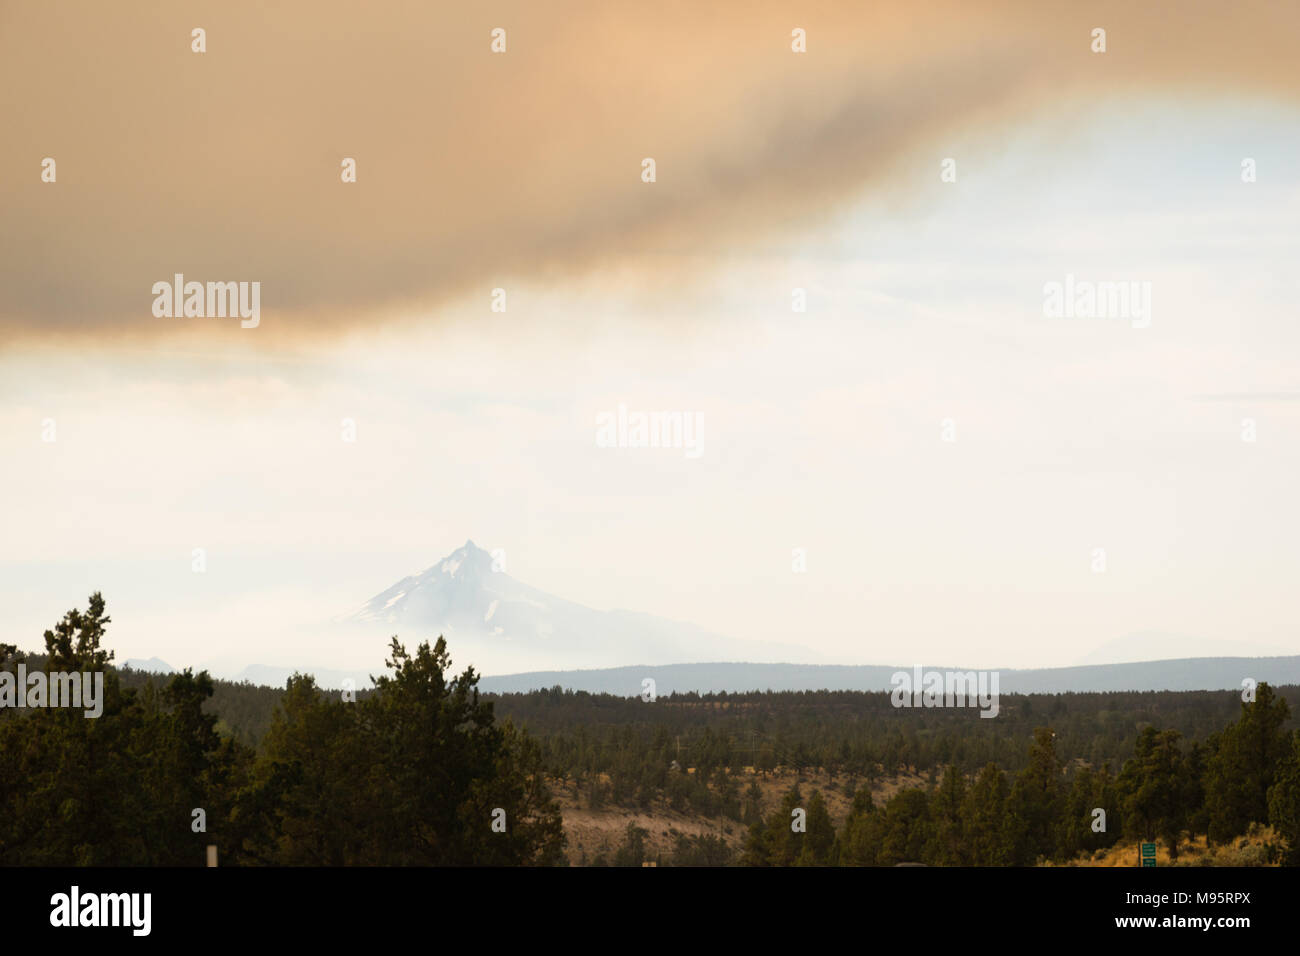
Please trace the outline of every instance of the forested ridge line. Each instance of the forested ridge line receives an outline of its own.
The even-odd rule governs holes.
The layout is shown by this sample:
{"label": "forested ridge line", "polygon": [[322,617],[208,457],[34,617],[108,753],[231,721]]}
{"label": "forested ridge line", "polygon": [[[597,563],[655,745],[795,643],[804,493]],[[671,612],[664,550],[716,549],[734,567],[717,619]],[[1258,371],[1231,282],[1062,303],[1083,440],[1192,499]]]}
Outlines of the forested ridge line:
{"label": "forested ridge line", "polygon": [[[1259,685],[1254,696],[1220,691],[1005,696],[996,720],[968,709],[895,708],[886,693],[822,692],[674,695],[649,701],[559,690],[494,696],[480,694],[472,667],[456,675],[444,640],[407,650],[395,636],[377,689],[354,696],[322,691],[308,675],[291,678],[283,690],[217,681],[189,670],[163,678],[115,669],[102,642],[110,618],[98,593],[46,633],[43,656],[0,645],[2,671],[104,672],[103,715],[91,720],[72,708],[0,709],[0,862],[12,865],[197,864],[211,842],[229,864],[521,865],[562,863],[565,837],[554,785],[585,793],[589,805],[642,809],[662,802],[682,811],[743,821],[750,829],[742,862],[750,865],[903,863],[1024,865],[1094,853],[1128,836],[1162,840],[1171,851],[1200,834],[1219,844],[1265,824],[1279,836],[1268,852],[1273,861],[1300,862],[1300,732],[1292,728],[1299,688]],[[754,778],[780,768],[824,770],[854,793],[851,811],[838,831],[831,823],[821,793],[792,789],[772,814],[754,800]],[[869,784],[902,771],[929,774],[929,784],[898,791],[877,807]],[[736,863],[705,836],[683,844],[676,862]]]}
{"label": "forested ridge line", "polygon": [[[929,770],[953,763],[970,774],[992,760],[1009,769],[1018,769],[1026,758],[1024,743],[1041,724],[1051,725],[1061,751],[1095,766],[1117,763],[1129,754],[1135,734],[1148,725],[1177,730],[1184,738],[1203,740],[1234,718],[1242,697],[1238,691],[1123,691],[1052,694],[1001,694],[1001,711],[995,720],[981,720],[969,710],[937,708],[898,709],[892,706],[887,691],[755,691],[746,693],[672,694],[648,703],[636,698],[554,688],[523,693],[481,694],[498,716],[526,726],[556,760],[574,759],[590,770],[609,770],[619,747],[655,740],[662,732],[681,739],[689,763],[725,748],[727,765],[857,767],[865,775],[875,763],[885,773],[906,769]],[[213,679],[213,694],[203,709],[219,716],[218,730],[253,748],[260,745],[285,688]],[[139,689],[150,683],[165,685],[166,676],[121,669],[122,686]],[[1274,688],[1294,712],[1300,711],[1300,685]],[[39,664],[42,656],[33,654],[28,659]]]}

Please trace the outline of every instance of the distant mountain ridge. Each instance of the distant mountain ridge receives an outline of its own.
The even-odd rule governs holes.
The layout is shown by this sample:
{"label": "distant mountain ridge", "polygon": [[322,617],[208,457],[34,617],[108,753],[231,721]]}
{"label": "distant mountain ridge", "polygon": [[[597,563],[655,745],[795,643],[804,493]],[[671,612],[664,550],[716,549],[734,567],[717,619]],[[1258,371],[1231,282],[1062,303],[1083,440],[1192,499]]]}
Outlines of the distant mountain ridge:
{"label": "distant mountain ridge", "polygon": [[[912,665],[811,665],[714,662],[710,663],[633,666],[586,670],[542,671],[480,677],[479,689],[486,693],[515,693],[560,686],[566,689],[631,697],[641,695],[643,679],[654,679],[656,695],[691,692],[808,691],[826,690],[889,691],[894,672],[912,672]],[[1039,669],[999,669],[999,693],[1073,693],[1140,691],[1238,690],[1244,677],[1278,686],[1300,685],[1300,656],[1255,658],[1197,658]],[[321,688],[338,689],[349,678],[357,690],[371,687],[369,671],[251,665],[227,680],[280,688],[294,671],[313,675]],[[134,670],[166,674],[174,671],[155,657],[147,661],[126,661]],[[968,671],[972,668],[926,666],[925,670]]]}
{"label": "distant mountain ridge", "polygon": [[[544,592],[510,577],[497,556],[471,541],[424,570],[403,578],[335,622],[346,644],[382,647],[394,633],[411,649],[419,642],[445,636],[456,672],[471,664],[479,675],[485,692],[514,692],[554,686],[637,697],[645,677],[656,680],[656,693],[767,690],[890,690],[892,675],[913,665],[843,665],[806,662],[818,656],[801,646],[737,640],[689,624],[625,610],[595,610]],[[1000,693],[1041,693],[1240,689],[1243,678],[1300,686],[1300,655],[1243,656],[1244,647],[1222,646],[1229,654],[1207,655],[1215,642],[1145,631],[1112,641],[1088,655],[1145,654],[1149,660],[1093,662],[1086,659],[1073,666],[1031,669],[998,668]],[[380,662],[347,669],[290,661],[291,666],[254,663],[235,673],[213,668],[214,677],[280,688],[292,673],[312,674],[321,688],[370,687],[370,675],[384,672]],[[125,662],[138,670],[166,673],[173,669],[154,658]],[[1206,656],[1172,657],[1160,652],[1183,648]],[[947,666],[927,669],[965,672],[973,669]],[[636,659],[656,664],[626,665]]]}
{"label": "distant mountain ridge", "polygon": [[398,633],[407,643],[444,635],[457,663],[473,662],[479,671],[517,669],[521,662],[566,667],[617,666],[636,659],[685,662],[702,658],[773,661],[817,657],[801,646],[734,639],[688,624],[633,611],[592,609],[528,586],[507,574],[493,554],[471,541],[420,573],[408,576],[371,598],[358,610],[339,619],[343,625],[389,634]]}
{"label": "distant mountain ridge", "polygon": [[[899,671],[912,672],[912,665],[887,666],[767,664],[757,663],[709,663],[656,666],[630,666],[593,670],[543,671],[483,677],[479,689],[492,693],[512,693],[559,686],[570,690],[630,696],[641,695],[643,679],[654,679],[656,695],[684,692],[810,691],[825,690],[890,691],[892,675]],[[998,669],[1000,693],[1056,693],[1079,692],[1241,689],[1245,677],[1277,686],[1300,685],[1300,655],[1262,658],[1199,658],[1037,669]],[[926,670],[967,672],[973,668],[925,665]]]}
{"label": "distant mountain ridge", "polygon": [[146,659],[131,658],[124,661],[121,666],[142,672],[166,674],[174,673],[174,669],[166,662],[157,657],[153,657]]}

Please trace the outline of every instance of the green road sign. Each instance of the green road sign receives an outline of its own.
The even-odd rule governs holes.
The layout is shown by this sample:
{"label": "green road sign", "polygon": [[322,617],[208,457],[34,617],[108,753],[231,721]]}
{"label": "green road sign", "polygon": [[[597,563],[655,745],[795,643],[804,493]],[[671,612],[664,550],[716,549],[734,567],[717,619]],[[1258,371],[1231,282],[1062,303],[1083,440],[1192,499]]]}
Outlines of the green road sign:
{"label": "green road sign", "polygon": [[1142,865],[1145,867],[1156,867],[1157,861],[1153,858],[1144,858],[1142,861]]}
{"label": "green road sign", "polygon": [[1144,858],[1149,857],[1154,858],[1156,855],[1156,843],[1141,843],[1141,856]]}

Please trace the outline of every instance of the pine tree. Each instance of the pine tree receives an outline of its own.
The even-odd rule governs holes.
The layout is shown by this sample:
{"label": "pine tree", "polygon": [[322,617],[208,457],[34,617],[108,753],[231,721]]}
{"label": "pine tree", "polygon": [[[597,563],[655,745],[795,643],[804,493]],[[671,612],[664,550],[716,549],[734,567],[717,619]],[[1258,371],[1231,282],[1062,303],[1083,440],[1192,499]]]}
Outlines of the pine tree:
{"label": "pine tree", "polygon": [[927,843],[931,836],[929,797],[925,790],[917,788],[901,790],[884,808],[883,818],[883,834],[878,855],[878,864],[889,866],[902,862],[923,862]]}
{"label": "pine tree", "polygon": [[1085,766],[1076,770],[1067,795],[1063,801],[1062,816],[1058,833],[1057,855],[1063,859],[1071,859],[1084,852],[1090,852],[1095,844],[1092,828],[1094,818],[1093,810],[1101,805],[1096,802],[1097,780],[1091,769]]}
{"label": "pine tree", "polygon": [[1130,834],[1149,841],[1159,836],[1168,846],[1172,857],[1177,858],[1178,846],[1187,816],[1188,775],[1178,743],[1180,735],[1174,730],[1160,731],[1148,725],[1139,736],[1133,758],[1126,762],[1119,777],[1119,787],[1126,826]]}
{"label": "pine tree", "polygon": [[797,783],[784,796],[779,806],[763,821],[751,826],[743,861],[748,866],[790,866],[794,864],[803,848],[802,839],[807,834],[795,832],[792,828],[795,810],[804,808],[804,799]]}
{"label": "pine tree", "polygon": [[1300,731],[1295,731],[1290,738],[1291,750],[1287,757],[1280,763],[1275,779],[1268,792],[1269,821],[1287,843],[1282,863],[1289,866],[1300,866]]}
{"label": "pine tree", "polygon": [[1030,866],[1041,857],[1051,857],[1056,851],[1056,823],[1060,816],[1061,792],[1060,766],[1055,749],[1055,733],[1049,728],[1036,728],[1030,747],[1027,766],[1017,775],[1009,800],[1012,831],[1015,837],[1015,863]]}
{"label": "pine tree", "polygon": [[967,793],[963,803],[963,830],[968,836],[967,842],[970,864],[977,866],[1005,866],[1014,862],[1015,842],[1007,807],[1009,797],[1005,774],[991,762],[984,767]]}
{"label": "pine tree", "polygon": [[814,790],[808,800],[806,811],[806,833],[799,834],[801,846],[795,865],[804,866],[826,865],[830,862],[835,839],[835,830],[823,797],[819,790]]}
{"label": "pine tree", "polygon": [[970,854],[966,842],[962,813],[967,791],[965,778],[952,764],[946,769],[942,784],[937,790],[931,803],[931,815],[934,827],[933,839],[928,855],[929,861],[937,865],[952,866],[967,865]]}
{"label": "pine tree", "polygon": [[1290,743],[1282,726],[1290,715],[1286,699],[1277,696],[1266,682],[1257,686],[1255,701],[1242,703],[1239,720],[1219,734],[1216,753],[1208,760],[1205,788],[1208,817],[1208,835],[1213,842],[1225,842],[1245,832],[1251,822],[1266,822],[1268,818],[1268,792],[1280,763],[1290,753]]}
{"label": "pine tree", "polygon": [[846,819],[843,831],[838,836],[833,852],[834,861],[843,866],[872,866],[877,864],[877,852],[881,837],[878,823],[880,815],[875,806],[869,789],[863,786],[855,792],[849,815]]}
{"label": "pine tree", "polygon": [[376,680],[376,693],[352,703],[322,693],[308,676],[291,679],[266,741],[257,772],[258,786],[243,796],[248,815],[259,818],[259,832],[273,834],[273,843],[248,848],[271,862],[284,864],[461,865],[560,864],[564,837],[559,810],[547,789],[537,744],[511,724],[496,724],[490,703],[479,700],[473,668],[449,678],[450,660],[442,637],[432,648],[423,642],[412,656],[394,637],[388,664],[393,673]]}
{"label": "pine tree", "polygon": [[[246,749],[215,734],[215,717],[204,712],[203,705],[213,692],[207,673],[174,675],[160,692],[150,683],[140,690],[125,687],[102,640],[111,621],[101,593],[91,594],[85,612],[73,608],[45,637],[45,655],[39,666],[27,660],[31,672],[76,674],[93,688],[102,679],[102,709],[97,717],[87,717],[84,707],[38,707],[0,719],[0,860],[13,865],[201,865],[206,842],[231,850],[238,847],[240,828],[231,822],[233,793],[242,782],[251,757]],[[19,663],[15,647],[0,648],[0,666],[6,669]],[[195,833],[192,809],[205,810],[207,833]]]}
{"label": "pine tree", "polygon": [[616,850],[612,864],[617,867],[640,867],[646,860],[646,847],[645,842],[649,832],[633,823],[628,823],[626,828],[622,845]]}

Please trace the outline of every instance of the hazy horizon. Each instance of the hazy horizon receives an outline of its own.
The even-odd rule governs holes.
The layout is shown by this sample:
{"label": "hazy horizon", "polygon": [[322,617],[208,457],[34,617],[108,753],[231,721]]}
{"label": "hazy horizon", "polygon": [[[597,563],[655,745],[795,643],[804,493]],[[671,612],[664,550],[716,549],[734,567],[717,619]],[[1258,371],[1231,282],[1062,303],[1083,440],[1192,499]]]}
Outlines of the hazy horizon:
{"label": "hazy horizon", "polygon": [[[1289,614],[1299,569],[1300,285],[1300,72],[1286,52],[1300,13],[1274,4],[1180,4],[1179,31],[1168,31],[1161,12],[1105,2],[1080,10],[998,3],[876,11],[757,4],[623,11],[572,2],[565,17],[506,2],[492,11],[399,9],[377,32],[356,31],[343,3],[244,11],[209,3],[155,16],[88,5],[0,7],[0,210],[1,640],[37,649],[42,631],[99,589],[114,619],[106,641],[120,659],[159,657],[177,666],[374,666],[385,645],[354,645],[326,623],[469,540],[505,551],[513,578],[586,608],[640,611],[739,640],[798,645],[819,662],[878,663],[909,657],[981,667],[1061,666],[1185,645],[1215,656],[1272,655],[1300,649]],[[155,315],[153,285],[178,274],[197,282],[261,282],[261,321]],[[1147,290],[1132,316],[1053,317],[1048,288],[1108,282]],[[600,427],[623,411],[685,415],[693,447],[608,447]],[[490,29],[508,27],[508,52],[490,52]],[[191,53],[190,28],[207,27],[207,52]],[[1107,52],[1090,50],[1092,28],[1107,28]],[[794,27],[807,29],[807,53],[791,51]],[[41,181],[43,158],[57,159],[57,181]]]}

